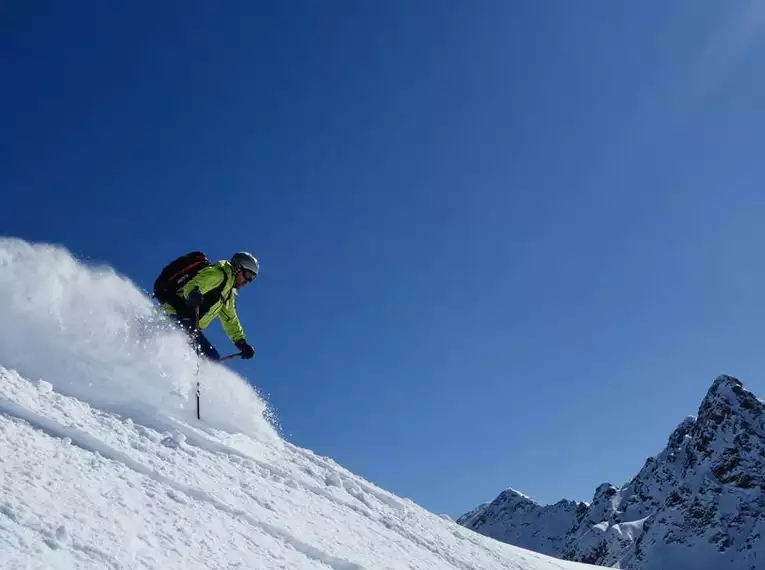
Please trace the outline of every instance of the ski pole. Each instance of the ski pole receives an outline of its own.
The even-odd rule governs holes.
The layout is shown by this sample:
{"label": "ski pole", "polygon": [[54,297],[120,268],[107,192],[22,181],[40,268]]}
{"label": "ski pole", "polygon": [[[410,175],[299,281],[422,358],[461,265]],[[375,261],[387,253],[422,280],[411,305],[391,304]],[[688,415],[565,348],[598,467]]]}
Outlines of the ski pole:
{"label": "ski pole", "polygon": [[196,388],[196,410],[197,420],[201,419],[200,414],[200,384],[198,380],[197,379]]}
{"label": "ski pole", "polygon": [[[199,380],[197,380],[196,385],[196,406],[197,420],[201,419],[200,412],[200,395],[201,389]],[[220,358],[218,362],[223,361],[243,356],[241,352],[229,355]],[[199,361],[202,357],[198,355],[197,368],[195,374],[196,376],[199,371]]]}
{"label": "ski pole", "polygon": [[[200,420],[201,419],[200,412],[200,394],[201,390],[200,383],[198,376],[200,366],[201,356],[197,349],[197,367],[195,372],[195,376],[197,376],[196,387],[196,411],[197,419]],[[199,326],[199,309],[198,305],[195,309],[195,318],[194,322],[195,328],[198,332]]]}
{"label": "ski pole", "polygon": [[200,369],[200,365],[201,357],[199,354],[196,355],[197,359],[196,368],[194,374],[195,377],[197,377],[196,384],[196,411],[197,419],[201,419],[200,416],[200,382],[198,376]]}
{"label": "ski pole", "polygon": [[238,353],[237,353],[225,356],[220,358],[219,361],[224,361],[239,357],[243,356],[242,355],[242,353],[240,352]]}

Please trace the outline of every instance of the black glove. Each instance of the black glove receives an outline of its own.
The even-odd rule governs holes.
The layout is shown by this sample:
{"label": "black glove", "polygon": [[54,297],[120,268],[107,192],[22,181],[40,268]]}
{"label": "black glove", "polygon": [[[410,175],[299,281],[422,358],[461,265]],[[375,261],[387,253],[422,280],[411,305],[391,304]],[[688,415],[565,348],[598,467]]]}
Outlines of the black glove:
{"label": "black glove", "polygon": [[248,344],[246,340],[242,339],[242,340],[236,342],[235,345],[241,352],[241,358],[245,359],[249,359],[253,357],[255,353],[253,347]]}

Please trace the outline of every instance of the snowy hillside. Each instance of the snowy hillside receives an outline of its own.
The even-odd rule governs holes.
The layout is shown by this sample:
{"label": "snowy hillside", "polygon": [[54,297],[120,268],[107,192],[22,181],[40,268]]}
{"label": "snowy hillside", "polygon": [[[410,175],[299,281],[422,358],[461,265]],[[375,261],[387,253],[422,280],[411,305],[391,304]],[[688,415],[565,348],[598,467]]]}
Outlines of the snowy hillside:
{"label": "snowy hillside", "polygon": [[[268,420],[268,406],[242,378],[220,365],[204,365],[195,376],[196,361],[182,337],[153,316],[150,301],[131,284],[108,269],[84,267],[61,249],[0,238],[0,438],[0,569],[261,569],[554,570],[585,568],[490,540],[432,514],[361,479],[329,460],[283,441]],[[192,392],[197,379],[201,379],[204,423],[195,419]]]}
{"label": "snowy hillside", "polygon": [[634,479],[620,489],[608,483],[598,486],[591,504],[563,501],[553,506],[542,506],[512,490],[505,491],[494,500],[460,517],[459,524],[502,541],[559,557],[632,570],[753,570],[765,568],[765,404],[745,389],[737,379],[721,375],[711,386],[699,409],[698,416],[684,419],[670,437],[666,448],[656,457],[649,458]]}

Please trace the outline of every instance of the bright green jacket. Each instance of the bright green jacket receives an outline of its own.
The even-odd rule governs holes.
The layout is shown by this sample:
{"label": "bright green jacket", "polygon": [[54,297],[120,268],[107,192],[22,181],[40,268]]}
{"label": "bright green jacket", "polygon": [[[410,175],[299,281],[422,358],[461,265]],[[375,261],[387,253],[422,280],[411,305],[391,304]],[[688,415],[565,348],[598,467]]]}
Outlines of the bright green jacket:
{"label": "bright green jacket", "polygon": [[[203,301],[198,326],[202,329],[206,328],[216,317],[220,317],[223,329],[233,343],[246,338],[235,308],[235,299],[237,291],[234,287],[235,279],[234,271],[229,261],[222,260],[203,269],[176,292],[184,299],[188,299],[189,294],[197,288],[203,295]],[[177,313],[169,304],[163,304],[163,310],[170,314]],[[217,290],[220,294],[216,295]]]}

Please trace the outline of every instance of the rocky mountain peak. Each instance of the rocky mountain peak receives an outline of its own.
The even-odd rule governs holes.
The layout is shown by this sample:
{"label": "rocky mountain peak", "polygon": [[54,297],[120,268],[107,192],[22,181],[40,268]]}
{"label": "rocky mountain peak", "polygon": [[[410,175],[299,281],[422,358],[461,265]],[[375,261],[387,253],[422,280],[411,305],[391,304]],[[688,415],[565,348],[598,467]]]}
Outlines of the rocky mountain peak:
{"label": "rocky mountain peak", "polygon": [[510,488],[508,488],[501,492],[498,498],[508,503],[535,503],[531,498],[517,490]]}
{"label": "rocky mountain peak", "polygon": [[517,491],[507,490],[481,512],[481,521],[458,519],[460,524],[507,542],[563,558],[632,570],[656,570],[663,568],[710,570],[752,570],[765,567],[765,407],[737,378],[723,374],[715,379],[701,403],[696,416],[688,416],[673,430],[662,453],[648,459],[632,480],[620,488],[606,482],[598,486],[590,503],[561,502],[551,506],[540,506]]}
{"label": "rocky mountain peak", "polygon": [[667,448],[677,451],[683,443],[685,439],[690,433],[696,422],[696,416],[687,416],[671,434],[668,441]]}
{"label": "rocky mountain peak", "polygon": [[741,421],[746,423],[748,428],[761,431],[763,426],[763,418],[765,418],[765,403],[756,398],[752,393],[745,389],[740,381],[732,377],[724,375],[717,378],[710,388],[699,409],[697,427],[704,428],[718,429],[724,427],[726,423]]}

